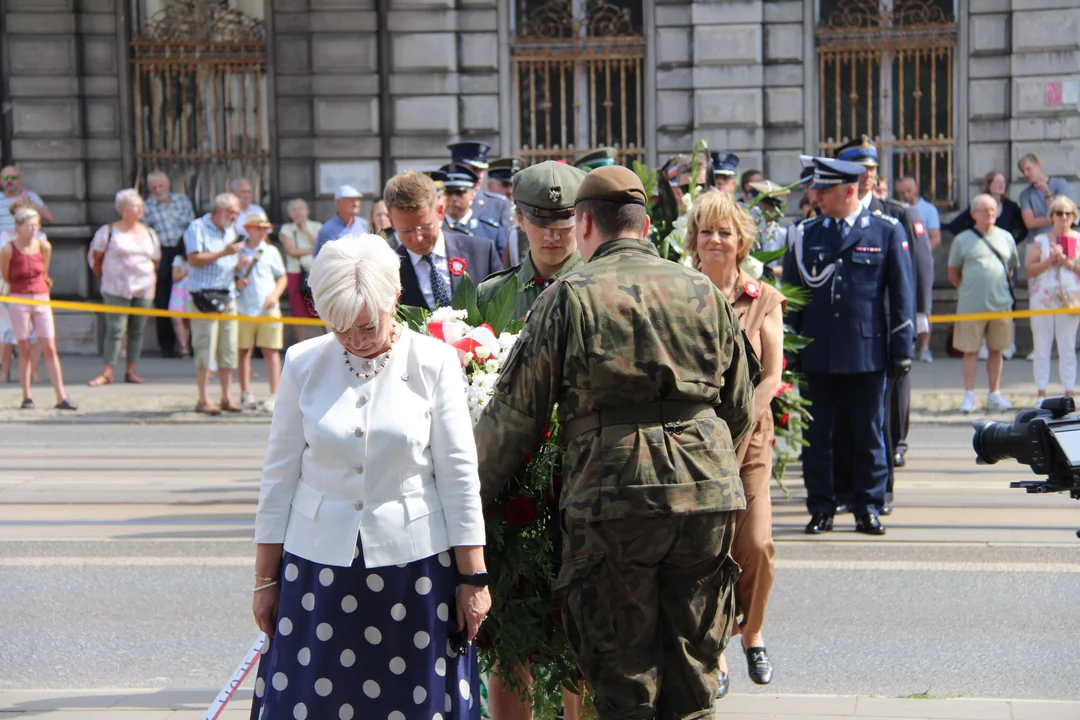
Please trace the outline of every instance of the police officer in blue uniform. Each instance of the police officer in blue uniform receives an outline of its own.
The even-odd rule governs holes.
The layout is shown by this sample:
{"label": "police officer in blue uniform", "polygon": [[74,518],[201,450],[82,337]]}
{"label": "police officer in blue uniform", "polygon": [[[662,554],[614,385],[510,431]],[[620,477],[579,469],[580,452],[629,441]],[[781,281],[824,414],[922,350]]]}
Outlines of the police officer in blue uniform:
{"label": "police officer in blue uniform", "polygon": [[[862,165],[867,168],[857,185],[861,204],[873,215],[887,215],[897,219],[904,228],[911,252],[913,274],[912,278],[916,301],[916,317],[930,314],[934,269],[932,245],[928,230],[917,209],[898,200],[875,198],[872,190],[877,181],[878,153],[873,141],[864,135],[838,148],[836,152],[837,158]],[[890,470],[886,499],[881,515],[891,515],[895,477],[895,468],[903,466],[908,446],[907,435],[909,425],[911,386],[910,374],[889,382],[886,392],[885,437]],[[838,498],[841,508],[850,501],[850,467],[842,461],[836,468],[836,483]]]}
{"label": "police officer in blue uniform", "polygon": [[494,222],[507,231],[514,225],[516,214],[513,203],[507,197],[489,191],[486,187],[486,176],[489,166],[487,158],[491,148],[487,143],[473,141],[461,141],[447,146],[451,153],[451,163],[466,164],[478,175],[472,207],[474,215],[479,219],[486,219]]}
{"label": "police officer in blue uniform", "polygon": [[[889,471],[883,433],[886,376],[898,377],[910,371],[914,348],[914,301],[909,252],[903,229],[893,217],[873,215],[860,204],[855,186],[865,167],[836,159],[814,158],[814,187],[822,215],[796,227],[791,250],[784,256],[784,281],[806,289],[810,297],[807,307],[792,318],[792,330],[813,340],[799,355],[798,362],[807,382],[806,397],[812,404],[812,417],[805,436],[809,444],[803,451],[803,470],[811,522],[805,527],[808,535],[831,531],[837,506],[834,485],[834,449],[851,453],[854,496],[851,508],[856,520],[856,531],[871,535],[883,535],[886,531],[877,518],[884,503]],[[849,439],[835,436],[836,417],[848,420]]]}
{"label": "police officer in blue uniform", "polygon": [[443,173],[444,200],[446,211],[444,217],[444,228],[450,231],[491,240],[501,257],[507,242],[507,234],[495,220],[477,217],[473,209],[473,202],[476,191],[477,175],[468,165],[451,163],[438,169]]}
{"label": "police officer in blue uniform", "polygon": [[736,174],[740,160],[736,153],[713,151],[710,154],[717,189],[725,192],[734,193],[737,185]]}

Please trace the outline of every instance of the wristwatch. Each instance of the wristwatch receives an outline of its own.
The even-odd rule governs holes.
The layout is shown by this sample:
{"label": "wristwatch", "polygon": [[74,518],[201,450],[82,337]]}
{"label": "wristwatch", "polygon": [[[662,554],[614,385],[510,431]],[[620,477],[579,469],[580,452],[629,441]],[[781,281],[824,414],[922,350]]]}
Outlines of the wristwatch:
{"label": "wristwatch", "polygon": [[487,572],[478,573],[469,575],[460,573],[457,576],[459,584],[466,584],[478,587],[487,587],[489,584],[489,576]]}

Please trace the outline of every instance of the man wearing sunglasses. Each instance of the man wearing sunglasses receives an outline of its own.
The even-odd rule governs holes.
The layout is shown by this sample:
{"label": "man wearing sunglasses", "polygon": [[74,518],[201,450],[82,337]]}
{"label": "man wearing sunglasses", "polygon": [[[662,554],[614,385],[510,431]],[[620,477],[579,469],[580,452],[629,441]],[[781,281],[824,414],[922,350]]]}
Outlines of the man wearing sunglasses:
{"label": "man wearing sunglasses", "polygon": [[18,167],[14,165],[9,165],[0,169],[0,187],[3,191],[0,201],[0,232],[12,232],[15,226],[14,218],[9,209],[12,201],[21,196],[26,196],[31,200],[32,206],[38,213],[43,224],[54,223],[54,217],[41,198],[36,193],[26,190],[22,187],[21,173]]}

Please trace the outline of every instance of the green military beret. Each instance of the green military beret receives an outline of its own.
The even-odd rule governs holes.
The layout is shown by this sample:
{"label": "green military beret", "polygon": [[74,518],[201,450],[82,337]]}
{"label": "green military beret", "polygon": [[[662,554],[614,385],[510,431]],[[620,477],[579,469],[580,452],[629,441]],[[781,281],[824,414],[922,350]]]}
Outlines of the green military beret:
{"label": "green military beret", "polygon": [[593,151],[581,157],[574,162],[574,166],[588,172],[597,168],[602,167],[615,165],[615,159],[617,152],[614,147],[604,147]]}
{"label": "green military beret", "polygon": [[623,166],[599,167],[588,174],[580,186],[575,202],[586,200],[601,200],[621,204],[635,204],[645,206],[648,200],[642,181],[635,172]]}
{"label": "green military beret", "polygon": [[554,161],[546,161],[523,169],[514,175],[512,197],[521,213],[535,224],[547,227],[558,225],[567,226],[573,224],[574,204],[579,188],[586,175],[584,171],[566,164]]}

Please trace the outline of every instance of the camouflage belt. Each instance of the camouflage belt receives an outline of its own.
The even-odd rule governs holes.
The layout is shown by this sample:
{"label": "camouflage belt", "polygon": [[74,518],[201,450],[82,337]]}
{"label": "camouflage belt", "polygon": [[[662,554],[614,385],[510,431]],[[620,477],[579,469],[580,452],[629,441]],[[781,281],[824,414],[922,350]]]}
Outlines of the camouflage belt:
{"label": "camouflage belt", "polygon": [[599,411],[572,420],[565,426],[564,435],[569,440],[585,433],[609,426],[624,425],[663,425],[666,432],[680,433],[684,428],[683,423],[698,419],[716,417],[715,407],[709,403],[689,401],[674,401],[670,402],[655,402]]}

